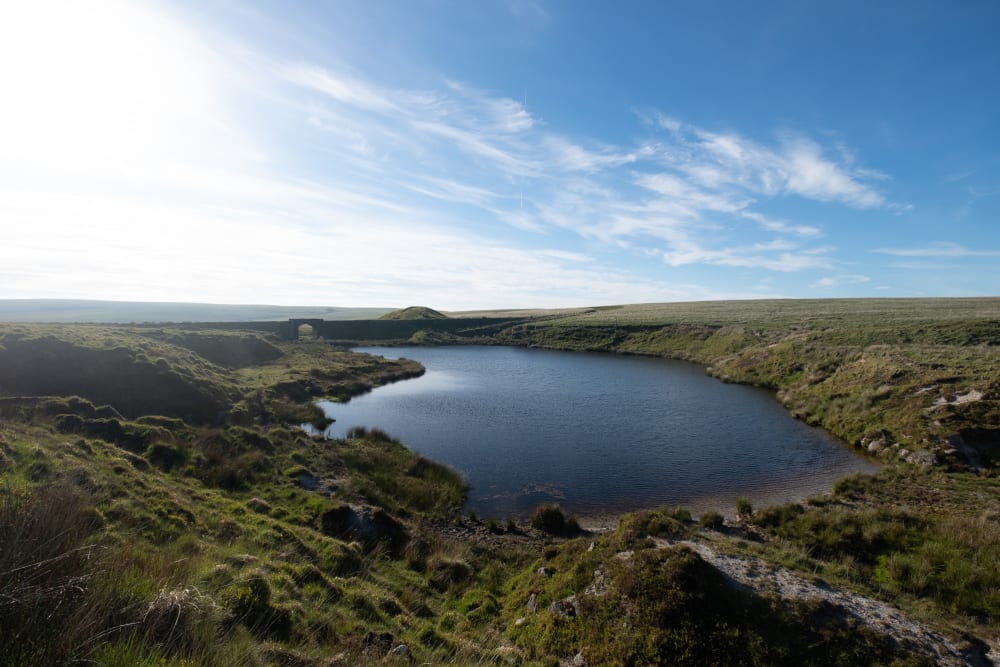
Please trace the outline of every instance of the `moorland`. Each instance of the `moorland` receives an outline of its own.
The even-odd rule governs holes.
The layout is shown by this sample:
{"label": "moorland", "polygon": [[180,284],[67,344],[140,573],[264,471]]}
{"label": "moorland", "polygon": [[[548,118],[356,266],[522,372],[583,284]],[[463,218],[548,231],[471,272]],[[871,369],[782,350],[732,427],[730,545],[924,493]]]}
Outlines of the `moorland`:
{"label": "moorland", "polygon": [[[461,510],[465,488],[460,473],[420,456],[377,428],[354,430],[338,441],[309,437],[298,425],[326,419],[313,404],[318,397],[343,401],[385,383],[423,373],[418,363],[350,353],[348,341],[284,341],[258,331],[187,329],[182,325],[0,324],[0,636],[0,664],[216,665],[461,664],[991,664],[1000,652],[1000,495],[995,474],[1000,436],[1000,298],[715,302],[455,314],[512,319],[489,333],[435,330],[436,315],[405,343],[498,344],[664,356],[696,361],[717,379],[768,387],[791,413],[884,463],[880,473],[842,479],[828,493],[779,507],[753,508],[747,501],[694,518],[685,508],[652,508],[623,517],[611,532],[588,533],[556,506],[539,507],[530,518],[469,516]],[[389,317],[422,318],[419,307]]]}

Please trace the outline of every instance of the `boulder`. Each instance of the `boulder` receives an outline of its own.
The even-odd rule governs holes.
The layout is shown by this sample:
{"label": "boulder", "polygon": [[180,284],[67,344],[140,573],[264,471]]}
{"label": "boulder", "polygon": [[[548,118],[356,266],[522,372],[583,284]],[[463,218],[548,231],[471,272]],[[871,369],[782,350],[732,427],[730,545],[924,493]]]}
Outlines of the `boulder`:
{"label": "boulder", "polygon": [[410,658],[410,650],[406,644],[399,644],[390,650],[387,657],[392,657],[408,659]]}
{"label": "boulder", "polygon": [[383,509],[364,506],[343,505],[327,511],[321,517],[322,532],[332,537],[347,541],[358,541],[369,551],[380,545],[385,545],[393,554],[399,554],[407,543],[408,537],[403,526]]}

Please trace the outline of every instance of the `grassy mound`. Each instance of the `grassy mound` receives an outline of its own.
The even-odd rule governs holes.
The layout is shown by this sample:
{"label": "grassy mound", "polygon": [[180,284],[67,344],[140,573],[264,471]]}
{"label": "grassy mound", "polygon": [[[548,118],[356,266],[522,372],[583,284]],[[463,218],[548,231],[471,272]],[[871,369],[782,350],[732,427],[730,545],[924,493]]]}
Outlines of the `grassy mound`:
{"label": "grassy mound", "polygon": [[428,307],[416,306],[413,306],[394,311],[381,316],[377,319],[384,320],[430,320],[449,319],[446,315]]}

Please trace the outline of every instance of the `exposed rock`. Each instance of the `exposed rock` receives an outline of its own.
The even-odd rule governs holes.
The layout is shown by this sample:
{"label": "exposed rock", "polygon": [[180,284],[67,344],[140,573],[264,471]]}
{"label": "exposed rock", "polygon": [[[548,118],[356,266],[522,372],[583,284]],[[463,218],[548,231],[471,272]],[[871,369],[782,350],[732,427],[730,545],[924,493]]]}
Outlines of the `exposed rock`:
{"label": "exposed rock", "polygon": [[869,443],[866,448],[869,453],[874,455],[878,455],[887,448],[887,444],[884,439],[880,439]]}
{"label": "exposed rock", "polygon": [[381,543],[386,545],[392,553],[399,553],[405,545],[408,538],[402,525],[381,508],[342,505],[324,513],[321,518],[322,531],[329,536],[348,541],[359,541],[366,550],[371,550]]}
{"label": "exposed rock", "polygon": [[542,566],[535,573],[543,577],[548,578],[552,577],[555,572],[552,568]]}
{"label": "exposed rock", "polygon": [[869,432],[862,436],[860,443],[862,448],[874,455],[880,455],[889,447],[893,444],[892,439],[888,432],[881,430],[876,430]]}
{"label": "exposed rock", "polygon": [[396,657],[409,659],[411,657],[409,647],[405,644],[400,644],[391,649],[388,654],[388,657]]}
{"label": "exposed rock", "polygon": [[933,406],[938,407],[945,405],[951,405],[968,403],[982,400],[984,396],[982,391],[971,389],[964,394],[955,394],[939,398],[934,401]]}
{"label": "exposed rock", "polygon": [[905,459],[908,463],[925,467],[937,465],[939,462],[937,457],[934,452],[928,451],[919,451],[908,455]]}
{"label": "exposed rock", "polygon": [[537,594],[532,592],[527,603],[527,609],[529,613],[536,613],[538,606]]}
{"label": "exposed rock", "polygon": [[594,581],[585,589],[584,593],[596,597],[602,597],[606,595],[609,589],[609,585],[608,578],[603,568],[598,568],[594,573]]}
{"label": "exposed rock", "polygon": [[570,664],[574,667],[586,667],[587,664],[582,652],[578,652],[573,658]]}
{"label": "exposed rock", "polygon": [[[782,599],[805,600],[818,599],[838,608],[875,632],[888,635],[904,648],[931,659],[933,664],[957,667],[961,666],[990,664],[986,659],[982,647],[964,647],[960,641],[947,637],[905,614],[888,603],[855,593],[812,582],[791,571],[755,558],[739,557],[719,553],[706,544],[687,541],[678,542],[689,547],[705,560],[722,572],[735,587],[767,596],[776,596]],[[670,546],[669,542],[658,540],[659,546]]]}
{"label": "exposed rock", "polygon": [[322,480],[315,476],[307,472],[300,472],[293,476],[297,485],[305,490],[314,491],[321,493],[331,494],[336,491],[336,486],[328,480]]}
{"label": "exposed rock", "polygon": [[579,615],[579,605],[575,594],[561,600],[555,601],[549,606],[548,611],[565,618],[575,617]]}

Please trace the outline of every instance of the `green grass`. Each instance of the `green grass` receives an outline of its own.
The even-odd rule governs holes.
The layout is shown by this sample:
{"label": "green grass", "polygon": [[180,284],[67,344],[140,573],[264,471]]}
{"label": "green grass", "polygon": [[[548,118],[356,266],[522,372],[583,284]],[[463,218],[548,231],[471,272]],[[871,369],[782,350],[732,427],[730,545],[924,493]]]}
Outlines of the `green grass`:
{"label": "green grass", "polygon": [[782,604],[731,588],[717,571],[685,547],[655,548],[644,529],[654,517],[650,516],[603,538],[575,540],[553,549],[511,580],[502,608],[508,634],[535,664],[559,664],[559,658],[580,653],[588,664],[615,665],[677,664],[682,665],[726,664],[773,665],[887,664],[907,656],[888,641],[831,613],[821,606],[806,604]]}
{"label": "green grass", "polygon": [[[993,471],[1000,420],[996,327],[998,299],[708,303],[613,307],[540,314],[484,341],[667,356],[702,362],[719,378],[771,387],[794,414],[857,444],[887,452],[882,473],[841,480],[832,494],[799,506],[742,510],[763,541],[741,540],[711,512],[702,517],[702,530],[684,509],[649,510],[625,517],[613,533],[566,540],[571,521],[548,508],[538,514],[539,531],[460,518],[464,485],[458,473],[415,454],[385,432],[358,429],[337,442],[310,438],[295,426],[318,415],[309,407],[319,396],[344,400],[382,384],[423,372],[418,364],[351,353],[323,343],[284,343],[250,332],[92,326],[0,326],[0,603],[0,662],[6,664],[313,665],[381,663],[392,646],[405,642],[418,664],[557,664],[580,651],[590,664],[891,664],[920,662],[824,606],[786,603],[734,590],[705,562],[684,548],[654,549],[660,539],[710,539],[718,549],[753,555],[895,603],[933,625],[987,638],[997,633],[1000,514]],[[939,466],[906,465],[903,450],[932,452]]]}
{"label": "green grass", "polygon": [[776,538],[776,549],[792,545],[808,555],[801,565],[822,572],[829,578],[847,580],[939,619],[952,617],[995,627],[1000,619],[1000,506],[995,479],[976,475],[931,471],[890,469],[876,476],[858,475],[836,484],[834,495],[811,506],[785,506],[758,511],[752,520]]}
{"label": "green grass", "polygon": [[[701,363],[718,379],[770,388],[793,415],[860,447],[865,435],[879,430],[888,440],[882,458],[992,467],[1000,448],[1000,298],[973,299],[863,299],[711,302],[631,305],[537,314],[538,319],[513,325],[490,338],[494,343],[672,357]],[[979,399],[964,403],[955,400],[956,396],[975,395]]]}

